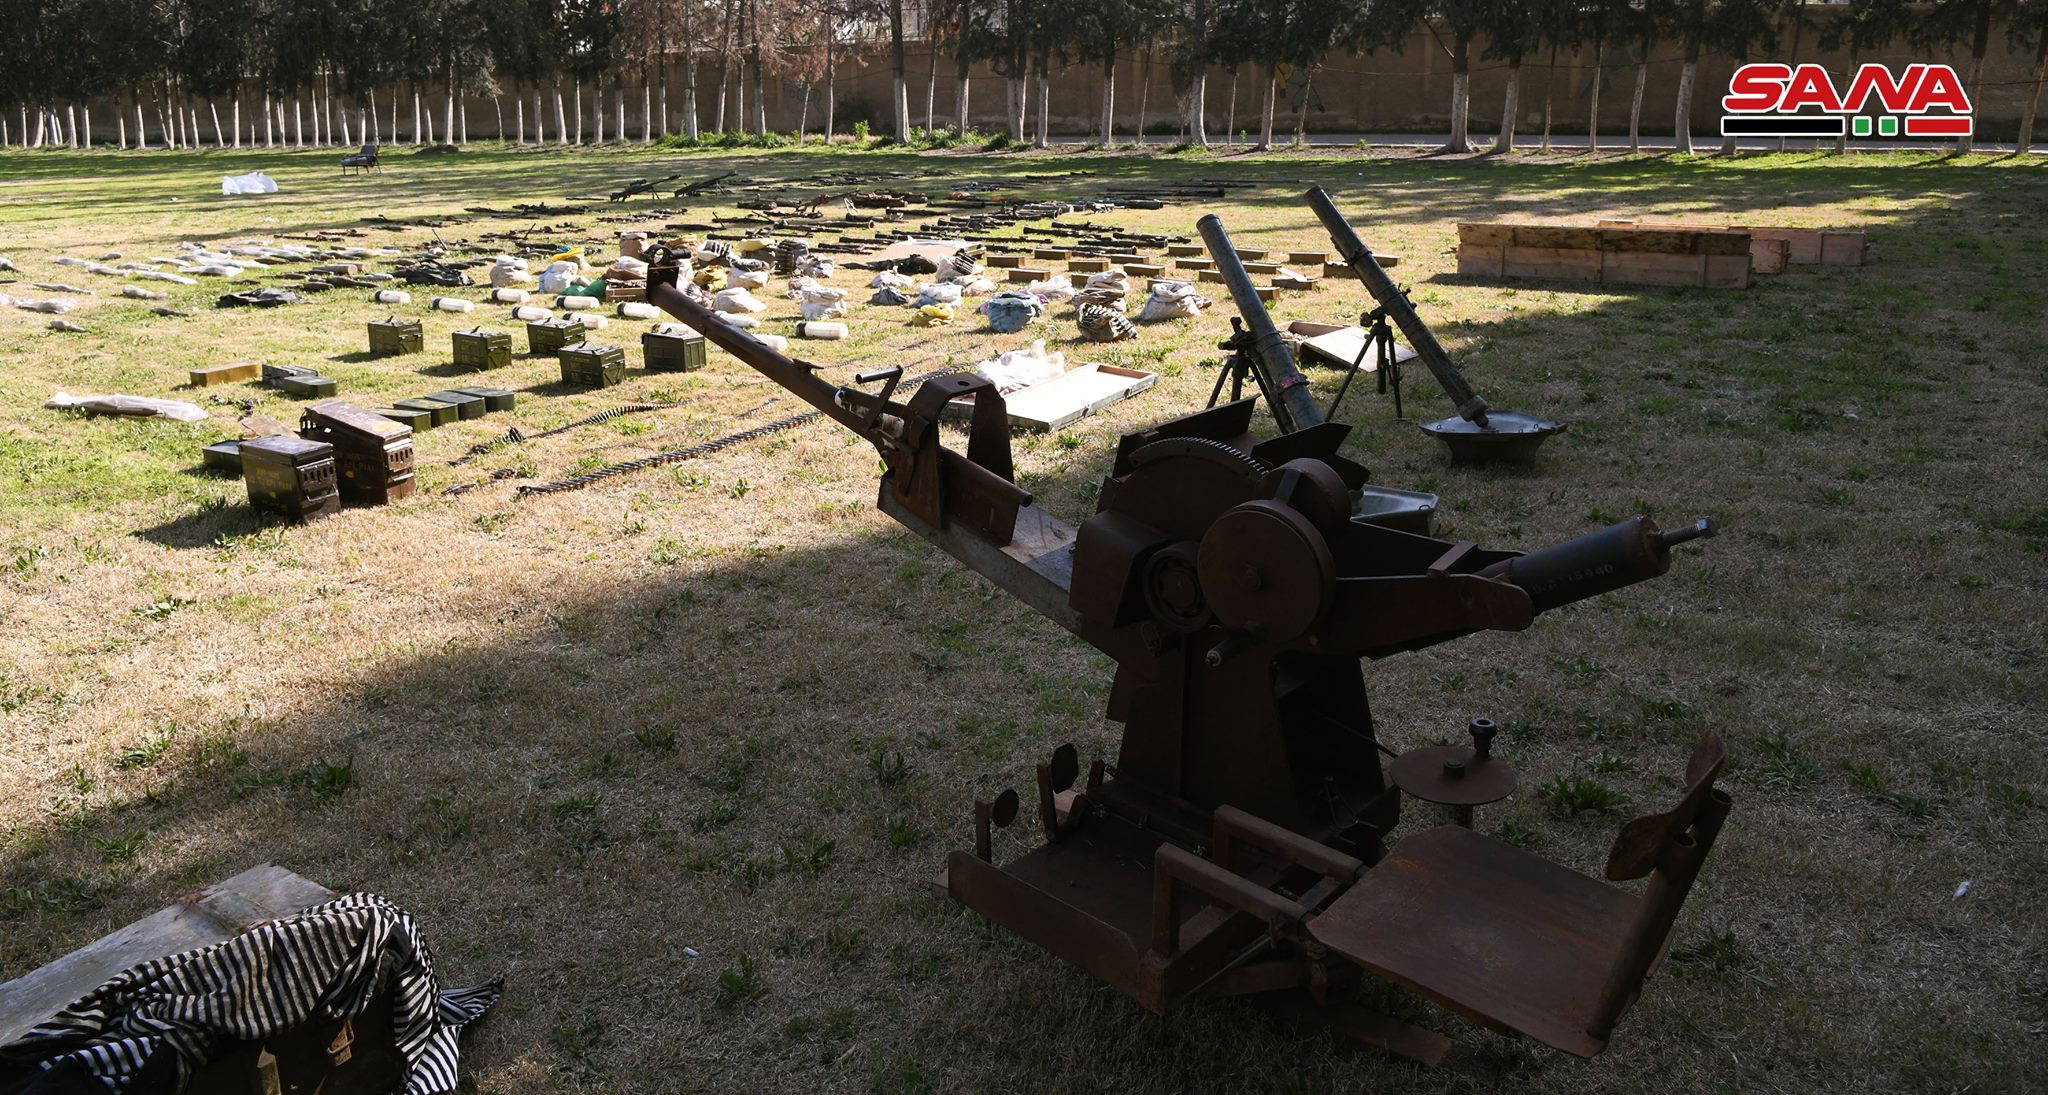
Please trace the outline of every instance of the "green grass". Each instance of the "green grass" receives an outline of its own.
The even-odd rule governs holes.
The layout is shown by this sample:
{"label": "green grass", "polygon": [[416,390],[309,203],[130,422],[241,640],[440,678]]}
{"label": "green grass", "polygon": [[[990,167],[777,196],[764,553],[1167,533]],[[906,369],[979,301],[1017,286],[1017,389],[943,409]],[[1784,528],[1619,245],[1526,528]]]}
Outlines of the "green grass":
{"label": "green grass", "polygon": [[[970,846],[973,801],[1019,789],[1059,742],[1114,762],[1109,662],[875,512],[874,453],[826,423],[573,493],[519,500],[513,487],[741,430],[801,410],[794,399],[717,351],[701,373],[642,375],[602,392],[561,390],[551,360],[520,357],[488,379],[447,373],[449,333],[502,315],[427,313],[428,354],[365,360],[363,323],[388,313],[347,291],[267,314],[214,311],[208,284],[169,291],[194,318],[164,321],[102,292],[73,315],[91,334],[55,335],[27,312],[0,312],[0,865],[0,976],[12,977],[246,866],[275,861],[331,885],[385,893],[416,914],[451,982],[510,973],[508,1001],[463,1046],[482,1091],[809,1090],[1444,1091],[1470,1077],[1338,1053],[1233,1001],[1204,1001],[1159,1017],[930,893],[945,852]],[[1667,526],[1711,514],[1724,535],[1680,550],[1668,576],[1541,617],[1525,633],[1481,635],[1367,666],[1380,733],[1396,749],[1454,736],[1478,713],[1502,719],[1519,799],[1480,809],[1480,830],[1594,875],[1627,815],[1669,808],[1693,736],[1711,727],[1732,745],[1733,812],[1675,933],[1668,968],[1591,1063],[1496,1039],[1371,981],[1367,1000],[1460,1037],[1492,1085],[1532,1091],[2025,1089],[2044,1070],[2038,978],[2048,766],[2025,744],[2048,651],[2048,513],[2038,495],[2048,316],[2048,169],[2021,161],[1917,154],[1719,158],[1081,152],[860,149],[471,150],[445,157],[390,156],[383,176],[339,178],[330,152],[0,154],[0,247],[31,280],[82,281],[54,256],[158,253],[180,242],[345,232],[344,243],[493,254],[502,231],[601,248],[621,229],[736,215],[730,196],[544,216],[466,216],[467,206],[576,205],[632,177],[740,171],[758,191],[819,194],[821,171],[927,192],[980,182],[1017,197],[1082,196],[1141,181],[1244,180],[1227,201],[1086,215],[1105,224],[1184,235],[1211,209],[1248,245],[1326,247],[1298,192],[1327,184],[1490,404],[1569,420],[1534,470],[1453,468],[1411,422],[1450,413],[1425,370],[1405,373],[1406,423],[1365,383],[1346,396],[1347,452],[1387,485],[1439,492],[1448,536],[1526,551],[1644,512]],[[249,411],[290,426],[300,405],[254,385],[182,389],[186,369],[241,358],[318,365],[364,402],[478,382],[519,390],[519,410],[420,435],[415,498],[293,529],[254,520],[240,482],[199,474],[197,452]],[[917,372],[1040,339],[1073,357],[1159,371],[1157,389],[1044,437],[1017,437],[1017,468],[1041,505],[1070,521],[1087,516],[1121,435],[1202,405],[1232,310],[1154,327],[1110,350],[1082,342],[1062,308],[1010,339],[966,319],[927,331],[863,303],[845,343],[798,343],[832,383],[885,363]],[[1741,293],[1460,279],[1452,253],[1460,220],[1584,221],[1609,216],[1867,228],[1870,264],[1761,279]],[[70,417],[41,408],[55,390],[191,398],[213,414],[196,425]],[[680,405],[453,463],[514,425],[528,435],[630,400]],[[1278,303],[1278,320],[1353,318],[1368,305],[1357,287],[1330,283]],[[262,167],[282,182],[272,198],[221,199],[217,177]],[[1029,820],[995,834],[1000,860],[1036,843]],[[786,332],[796,307],[770,290],[767,329]],[[1438,818],[1411,808],[1396,839]],[[1310,371],[1324,405],[1338,376]]]}

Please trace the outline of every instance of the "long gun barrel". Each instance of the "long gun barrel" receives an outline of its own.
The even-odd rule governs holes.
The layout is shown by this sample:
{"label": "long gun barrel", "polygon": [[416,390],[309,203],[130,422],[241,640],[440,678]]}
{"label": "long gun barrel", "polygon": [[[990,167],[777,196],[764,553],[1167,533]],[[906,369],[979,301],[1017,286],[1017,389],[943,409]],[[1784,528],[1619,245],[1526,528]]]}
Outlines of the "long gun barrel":
{"label": "long gun barrel", "polygon": [[1459,416],[1484,428],[1488,423],[1486,402],[1477,395],[1402,292],[1378,264],[1368,246],[1363,243],[1322,187],[1311,187],[1305,197],[1347,265],[1394,322],[1456,406]]}
{"label": "long gun barrel", "polygon": [[1322,423],[1324,418],[1306,379],[1299,370],[1288,347],[1271,320],[1218,217],[1212,214],[1203,216],[1196,224],[1254,341],[1257,361],[1267,374],[1267,380],[1277,398],[1271,408],[1282,429],[1290,434]]}

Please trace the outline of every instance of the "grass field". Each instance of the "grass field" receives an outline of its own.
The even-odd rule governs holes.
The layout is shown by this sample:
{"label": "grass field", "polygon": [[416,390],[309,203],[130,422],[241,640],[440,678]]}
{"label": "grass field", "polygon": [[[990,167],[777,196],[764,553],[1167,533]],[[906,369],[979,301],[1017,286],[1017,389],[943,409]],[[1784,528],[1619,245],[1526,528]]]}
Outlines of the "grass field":
{"label": "grass field", "polygon": [[[0,981],[261,861],[390,897],[420,917],[450,981],[506,974],[508,994],[465,1051],[480,1091],[2023,1091],[2048,1077],[2048,770],[2043,668],[2048,649],[2048,170],[1915,155],[1704,160],[1069,154],[498,152],[391,158],[381,177],[339,179],[330,153],[12,154],[0,158],[0,254],[31,281],[95,287],[66,335],[15,309],[0,318]],[[1459,470],[1369,390],[1346,400],[1354,452],[1387,485],[1440,492],[1446,534],[1501,547],[1541,547],[1641,511],[1668,523],[1711,514],[1726,530],[1656,580],[1546,617],[1525,634],[1485,634],[1368,666],[1382,736],[1398,749],[1455,733],[1474,714],[1499,717],[1525,789],[1480,822],[1589,872],[1628,813],[1664,806],[1690,741],[1706,727],[1729,739],[1736,810],[1681,921],[1670,961],[1602,1058],[1585,1063],[1428,1014],[1466,1048],[1440,1071],[1339,1051],[1228,1002],[1159,1017],[928,893],[945,851],[969,844],[972,798],[1030,782],[1030,766],[1064,740],[1113,758],[1108,662],[875,512],[872,450],[825,423],[570,493],[518,501],[514,485],[702,440],[803,409],[719,350],[703,373],[642,375],[602,394],[561,390],[550,358],[456,381],[447,336],[482,317],[428,312],[425,357],[366,360],[363,323],[391,312],[346,289],[276,312],[209,309],[216,283],[172,291],[197,316],[166,320],[54,257],[341,229],[412,249],[434,233],[364,224],[601,193],[627,178],[731,170],[762,184],[833,169],[897,173],[892,188],[1007,179],[1014,193],[1080,197],[1132,179],[1252,179],[1216,210],[1242,245],[1327,246],[1298,194],[1310,180],[1330,187],[1490,402],[1569,421],[1534,471]],[[199,473],[198,447],[233,433],[240,400],[287,424],[297,405],[249,385],[179,393],[187,368],[247,357],[318,365],[365,402],[477,382],[523,390],[518,411],[421,434],[416,498],[292,529],[258,523],[238,482]],[[1868,228],[1870,265],[1760,279],[1747,291],[1580,289],[1457,278],[1455,222],[1611,215]],[[1052,437],[1018,437],[1019,477],[1055,514],[1082,519],[1120,433],[1202,405],[1230,308],[1105,349],[1081,342],[1063,306],[1037,333],[1075,357],[1160,371],[1159,388]],[[920,371],[1020,344],[965,319],[934,333],[862,304],[848,342],[798,344],[834,378],[890,362]],[[199,425],[75,418],[40,408],[54,391],[227,398]],[[514,423],[529,434],[633,398],[684,404],[449,464]],[[1355,319],[1363,292],[1333,283],[1281,302],[1280,318]],[[1191,235],[1199,206],[1090,215],[1095,221]],[[1627,796],[1615,813],[1537,793],[1562,776]],[[284,187],[269,198],[219,198],[217,176],[262,167]],[[603,240],[623,226],[581,214],[550,230],[561,241]],[[1410,415],[1448,413],[1425,372],[1412,372]],[[478,218],[435,230],[448,242],[530,223]],[[767,330],[786,332],[796,306],[770,290]]]}

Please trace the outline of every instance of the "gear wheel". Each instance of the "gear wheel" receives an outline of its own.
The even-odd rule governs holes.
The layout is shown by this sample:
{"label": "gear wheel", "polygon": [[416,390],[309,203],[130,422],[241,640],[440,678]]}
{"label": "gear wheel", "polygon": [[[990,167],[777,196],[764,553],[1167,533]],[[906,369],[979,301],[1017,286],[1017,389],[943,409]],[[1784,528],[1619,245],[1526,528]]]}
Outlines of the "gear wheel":
{"label": "gear wheel", "polygon": [[1199,540],[1213,522],[1232,507],[1261,496],[1261,485],[1269,466],[1227,443],[1200,437],[1175,437],[1158,440],[1135,450],[1129,458],[1130,471],[1119,480],[1113,480],[1114,491],[1106,490],[1101,510],[1130,516],[1178,541]]}

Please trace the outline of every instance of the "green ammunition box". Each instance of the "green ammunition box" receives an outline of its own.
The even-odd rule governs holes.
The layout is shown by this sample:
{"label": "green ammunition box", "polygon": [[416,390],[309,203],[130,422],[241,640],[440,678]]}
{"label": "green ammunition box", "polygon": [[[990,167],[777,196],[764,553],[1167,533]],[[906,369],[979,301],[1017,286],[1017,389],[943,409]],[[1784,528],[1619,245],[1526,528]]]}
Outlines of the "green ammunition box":
{"label": "green ammunition box", "polygon": [[586,342],[579,342],[563,346],[559,352],[562,382],[571,385],[602,388],[617,385],[624,380],[624,353],[622,348]]}
{"label": "green ammunition box", "polygon": [[260,511],[274,513],[295,521],[307,521],[339,510],[340,501],[336,486],[336,470],[332,445],[288,435],[279,435],[243,441],[240,446],[245,482],[252,507]]}
{"label": "green ammunition box", "polygon": [[334,396],[339,388],[337,382],[324,376],[286,376],[278,377],[270,381],[271,386],[288,395],[300,398],[324,398]]}
{"label": "green ammunition box", "polygon": [[432,412],[428,410],[393,407],[373,408],[372,413],[379,415],[392,421],[409,427],[416,431],[431,429],[434,424]]}
{"label": "green ammunition box", "polygon": [[389,317],[385,320],[368,322],[367,326],[370,352],[377,355],[392,355],[418,353],[424,349],[422,324],[417,320]]}
{"label": "green ammunition box", "polygon": [[431,426],[445,425],[458,419],[458,409],[452,404],[429,398],[416,398],[396,401],[392,404],[396,409],[427,412],[431,414]]}
{"label": "green ammunition box", "polygon": [[452,333],[453,361],[458,366],[481,370],[510,366],[512,353],[512,341],[510,333],[478,328]]}
{"label": "green ammunition box", "polygon": [[452,390],[461,393],[478,397],[484,401],[486,411],[492,413],[513,410],[516,403],[515,392],[503,389],[479,386],[464,386]]}
{"label": "green ammunition box", "polygon": [[566,345],[582,341],[586,332],[585,326],[580,319],[564,317],[527,323],[527,330],[530,352],[534,354],[556,354]]}
{"label": "green ammunition box", "polygon": [[475,395],[453,390],[444,390],[431,393],[425,398],[432,399],[452,404],[456,407],[459,419],[468,420],[482,417],[487,408],[483,399]]}
{"label": "green ammunition box", "polygon": [[648,371],[693,371],[703,368],[706,363],[706,341],[703,336],[679,325],[665,324],[643,333],[641,341],[645,366]]}
{"label": "green ammunition box", "polygon": [[240,475],[242,467],[239,440],[229,439],[202,448],[203,465],[206,469],[227,474]]}

